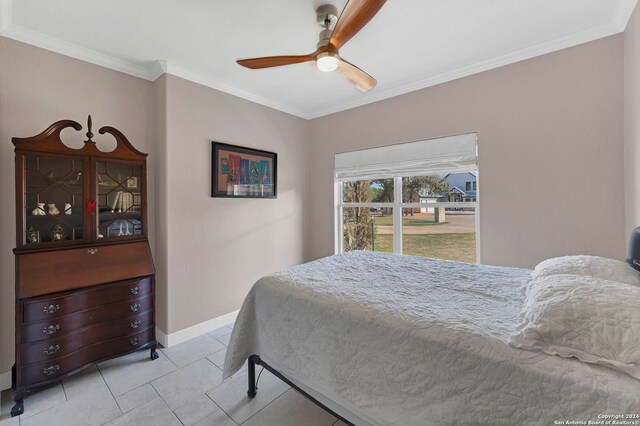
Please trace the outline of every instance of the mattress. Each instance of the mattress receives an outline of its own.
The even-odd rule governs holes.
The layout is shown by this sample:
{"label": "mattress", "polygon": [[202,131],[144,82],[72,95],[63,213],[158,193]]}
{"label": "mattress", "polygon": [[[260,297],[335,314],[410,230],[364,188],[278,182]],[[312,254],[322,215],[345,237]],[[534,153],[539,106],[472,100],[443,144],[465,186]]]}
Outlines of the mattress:
{"label": "mattress", "polygon": [[640,381],[617,371],[579,361],[510,347],[507,342],[517,323],[523,299],[520,288],[532,271],[524,269],[467,264],[399,255],[355,251],[321,259],[260,279],[249,292],[237,318],[225,359],[224,378],[228,377],[241,367],[249,355],[256,354],[283,374],[349,411],[358,424],[385,425],[478,424],[552,424],[556,421],[579,420],[599,420],[599,415],[635,413],[640,412]]}

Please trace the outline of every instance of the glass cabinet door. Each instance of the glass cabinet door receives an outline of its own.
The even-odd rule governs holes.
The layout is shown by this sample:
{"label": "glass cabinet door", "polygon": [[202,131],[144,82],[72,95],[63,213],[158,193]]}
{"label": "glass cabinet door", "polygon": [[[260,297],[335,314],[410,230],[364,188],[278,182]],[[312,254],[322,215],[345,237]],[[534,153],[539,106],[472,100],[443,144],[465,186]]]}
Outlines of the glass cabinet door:
{"label": "glass cabinet door", "polygon": [[96,161],[96,200],[95,213],[97,220],[97,233],[96,238],[100,240],[129,239],[143,236],[143,187],[143,168],[141,164],[122,163],[103,161]]}
{"label": "glass cabinet door", "polygon": [[68,157],[54,157],[31,155],[25,155],[24,160],[24,232],[23,244],[27,245],[42,243],[58,243],[66,241],[76,241],[85,239],[83,202],[84,180],[83,171],[85,166],[82,159],[76,159]]}

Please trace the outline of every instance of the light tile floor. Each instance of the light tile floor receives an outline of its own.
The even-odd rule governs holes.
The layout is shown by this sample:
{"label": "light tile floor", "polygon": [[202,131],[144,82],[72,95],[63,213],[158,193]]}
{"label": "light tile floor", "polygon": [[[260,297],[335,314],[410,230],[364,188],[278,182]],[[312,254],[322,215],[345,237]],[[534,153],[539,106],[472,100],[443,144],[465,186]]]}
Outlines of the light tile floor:
{"label": "light tile floor", "polygon": [[9,412],[13,404],[9,390],[1,393],[0,426],[38,426],[140,425],[257,426],[284,426],[291,425],[320,426],[339,426],[344,424],[321,409],[267,371],[262,372],[257,396],[252,400],[247,397],[247,376],[246,367],[226,381],[222,382],[222,365],[232,329],[232,324],[173,347],[159,349],[160,357],[154,361],[149,360],[149,351],[143,351],[90,366],[52,386],[24,399],[25,414],[12,419]]}

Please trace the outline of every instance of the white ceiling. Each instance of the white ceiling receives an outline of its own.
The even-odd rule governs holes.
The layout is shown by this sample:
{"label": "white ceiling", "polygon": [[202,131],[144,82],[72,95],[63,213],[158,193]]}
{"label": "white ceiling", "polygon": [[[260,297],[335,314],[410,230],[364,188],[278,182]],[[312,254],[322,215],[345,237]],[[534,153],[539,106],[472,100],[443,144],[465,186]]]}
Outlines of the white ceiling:
{"label": "white ceiling", "polygon": [[313,118],[383,99],[621,32],[625,26],[638,0],[389,0],[369,24],[340,50],[340,55],[378,79],[378,86],[363,95],[338,73],[322,73],[311,63],[261,70],[248,70],[236,64],[235,59],[272,55],[305,54],[315,50],[320,28],[316,21],[315,8],[329,1],[342,10],[346,0],[65,0],[0,0],[0,34],[84,60],[152,80],[165,71],[304,118]]}

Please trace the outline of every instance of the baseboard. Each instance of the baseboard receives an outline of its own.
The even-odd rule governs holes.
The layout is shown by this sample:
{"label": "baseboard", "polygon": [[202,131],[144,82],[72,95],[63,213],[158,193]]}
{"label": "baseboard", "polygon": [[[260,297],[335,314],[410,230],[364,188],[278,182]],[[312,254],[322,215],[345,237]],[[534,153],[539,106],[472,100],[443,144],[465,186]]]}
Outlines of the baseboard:
{"label": "baseboard", "polygon": [[236,311],[223,315],[169,334],[167,334],[162,330],[156,327],[156,338],[161,345],[165,347],[170,347],[217,329],[235,321],[239,311],[237,309]]}
{"label": "baseboard", "polygon": [[11,375],[11,371],[7,371],[7,372],[0,373],[0,391],[3,391],[7,389],[10,389],[12,384]]}

